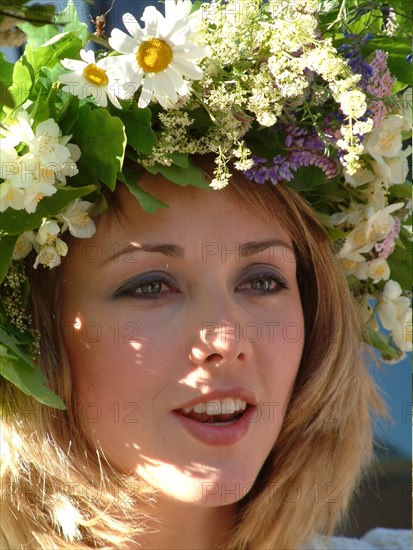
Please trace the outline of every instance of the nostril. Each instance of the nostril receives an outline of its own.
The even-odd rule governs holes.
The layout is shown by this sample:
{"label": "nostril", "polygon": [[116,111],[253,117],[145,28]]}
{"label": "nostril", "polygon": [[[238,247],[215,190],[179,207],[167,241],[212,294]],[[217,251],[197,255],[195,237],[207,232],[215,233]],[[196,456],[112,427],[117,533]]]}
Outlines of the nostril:
{"label": "nostril", "polygon": [[211,354],[206,358],[206,362],[221,362],[224,360],[223,356],[217,353],[213,353],[215,354]]}

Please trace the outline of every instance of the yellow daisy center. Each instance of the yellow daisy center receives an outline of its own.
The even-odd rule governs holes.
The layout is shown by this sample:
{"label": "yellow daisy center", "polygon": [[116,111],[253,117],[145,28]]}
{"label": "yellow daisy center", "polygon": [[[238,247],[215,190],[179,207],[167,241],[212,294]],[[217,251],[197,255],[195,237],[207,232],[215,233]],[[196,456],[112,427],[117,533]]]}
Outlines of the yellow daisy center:
{"label": "yellow daisy center", "polygon": [[92,83],[98,86],[106,86],[109,81],[105,71],[94,64],[88,64],[83,71],[84,77]]}
{"label": "yellow daisy center", "polygon": [[146,72],[158,73],[166,69],[169,65],[173,56],[171,47],[163,40],[157,38],[153,38],[141,44],[137,53],[137,61],[141,68]]}

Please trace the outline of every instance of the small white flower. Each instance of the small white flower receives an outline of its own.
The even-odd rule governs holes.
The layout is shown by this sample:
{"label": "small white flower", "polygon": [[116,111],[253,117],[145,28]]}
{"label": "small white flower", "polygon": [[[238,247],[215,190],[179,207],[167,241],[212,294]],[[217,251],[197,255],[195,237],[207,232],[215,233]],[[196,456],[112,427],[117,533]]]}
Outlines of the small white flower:
{"label": "small white flower", "polygon": [[[7,137],[0,139],[0,151],[2,159],[0,177],[6,180],[0,184],[0,212],[10,207],[16,210],[24,209],[29,213],[35,213],[38,203],[43,197],[52,195],[57,192],[56,182],[66,183],[66,176],[75,175],[78,171],[75,162],[80,156],[80,150],[76,145],[68,143],[71,136],[62,136],[58,124],[51,118],[39,123],[34,133],[32,126],[32,122],[27,111],[22,110],[17,114],[16,118],[8,122],[2,131]],[[27,146],[28,152],[19,157],[14,147],[21,143]]]}
{"label": "small white flower", "polygon": [[184,77],[194,80],[199,80],[204,72],[193,61],[206,55],[204,48],[196,46],[188,41],[193,31],[195,19],[191,14],[192,4],[190,0],[165,0],[165,17],[152,6],[146,8],[141,19],[145,22],[144,30],[130,13],[123,14],[123,22],[130,35],[117,29],[113,29],[109,42],[112,48],[124,55],[107,57],[107,61],[111,71],[123,86],[121,98],[131,98],[138,88],[142,85],[142,90],[138,103],[139,108],[145,108],[154,97],[166,110],[178,102],[179,96],[187,96],[190,90]]}
{"label": "small white flower", "polygon": [[369,154],[379,163],[383,163],[384,162],[383,158],[393,158],[399,156],[402,148],[402,135],[401,133],[404,127],[405,119],[400,115],[390,115],[385,118],[378,127],[367,136],[364,142],[365,151]]}
{"label": "small white flower", "polygon": [[384,329],[392,331],[392,337],[398,348],[402,351],[410,351],[411,347],[411,310],[409,298],[402,296],[402,290],[400,284],[390,279],[385,285],[383,291],[378,301],[377,312]]}
{"label": "small white flower", "polygon": [[378,258],[368,262],[368,276],[372,279],[374,284],[382,280],[388,280],[390,276],[390,269],[388,264],[385,259]]}
{"label": "small white flower", "polygon": [[25,202],[25,194],[24,190],[14,186],[10,180],[7,180],[0,184],[0,212],[4,212],[9,207],[15,210],[20,210],[24,208]]}
{"label": "small white flower", "polygon": [[368,265],[366,261],[363,257],[355,255],[353,260],[352,256],[341,259],[341,263],[347,276],[351,275],[355,276],[358,280],[366,280],[368,277]]}
{"label": "small white flower", "polygon": [[52,220],[45,220],[40,227],[37,233],[36,238],[36,242],[42,246],[46,244],[50,245],[55,242],[57,236],[60,232],[60,228],[57,222]]}
{"label": "small white flower", "polygon": [[36,128],[35,134],[28,144],[31,152],[33,156],[38,158],[42,164],[57,167],[66,162],[70,157],[70,152],[68,148],[60,143],[61,131],[58,125],[52,118],[40,123]]}
{"label": "small white flower", "polygon": [[57,219],[63,222],[62,233],[68,229],[72,236],[83,238],[88,238],[94,235],[96,229],[93,221],[89,216],[87,211],[93,203],[86,201],[80,201],[80,199],[76,199],[69,204],[66,209],[57,215]]}
{"label": "small white flower", "polygon": [[344,175],[345,181],[353,187],[358,187],[366,184],[374,179],[374,174],[370,169],[364,168],[358,171],[354,174],[350,175],[344,167]]}
{"label": "small white flower", "polygon": [[18,237],[16,242],[12,257],[14,261],[15,260],[19,260],[27,256],[32,250],[36,240],[35,233],[32,231],[27,231]]}
{"label": "small white flower", "polygon": [[412,148],[410,147],[400,152],[396,158],[390,158],[382,159],[382,162],[371,161],[374,173],[381,177],[383,182],[386,186],[405,183],[407,176],[409,167],[407,158],[411,155]]}
{"label": "small white flower", "polygon": [[116,96],[119,95],[118,91],[119,85],[108,70],[107,72],[108,58],[104,58],[96,62],[93,49],[86,52],[83,48],[80,52],[81,60],[74,60],[66,58],[61,61],[62,66],[74,72],[61,75],[59,78],[60,82],[65,85],[62,90],[77,96],[82,100],[91,95],[95,100],[99,106],[106,107],[108,98],[116,108],[122,108]]}
{"label": "small white flower", "polygon": [[61,257],[66,255],[68,251],[67,243],[66,245],[61,239],[57,238],[52,244],[47,244],[41,247],[33,266],[36,269],[39,264],[41,264],[51,268],[55,267],[61,264]]}

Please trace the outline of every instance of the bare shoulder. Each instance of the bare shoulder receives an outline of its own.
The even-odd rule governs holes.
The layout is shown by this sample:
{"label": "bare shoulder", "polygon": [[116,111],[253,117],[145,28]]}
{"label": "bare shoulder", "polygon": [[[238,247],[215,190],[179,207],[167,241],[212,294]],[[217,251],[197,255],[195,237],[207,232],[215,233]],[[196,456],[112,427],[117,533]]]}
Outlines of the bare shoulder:
{"label": "bare shoulder", "polygon": [[327,539],[321,536],[316,536],[308,543],[302,546],[300,550],[411,550],[412,546],[412,532],[408,530],[402,530],[379,528],[375,528],[367,533],[359,539],[340,537],[334,537]]}

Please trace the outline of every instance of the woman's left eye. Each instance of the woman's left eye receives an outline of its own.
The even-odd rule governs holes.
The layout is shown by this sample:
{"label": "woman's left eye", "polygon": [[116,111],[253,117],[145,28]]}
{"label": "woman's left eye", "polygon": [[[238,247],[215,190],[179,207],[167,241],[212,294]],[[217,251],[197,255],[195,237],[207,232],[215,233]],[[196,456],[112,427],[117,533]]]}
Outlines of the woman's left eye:
{"label": "woman's left eye", "polygon": [[141,299],[156,299],[166,294],[173,292],[179,292],[172,282],[161,276],[152,276],[150,275],[130,281],[124,285],[115,293],[115,297],[121,297],[123,296]]}
{"label": "woman's left eye", "polygon": [[257,294],[273,294],[278,292],[289,287],[286,282],[281,276],[274,274],[260,274],[237,286],[237,290],[246,291],[251,292]]}

